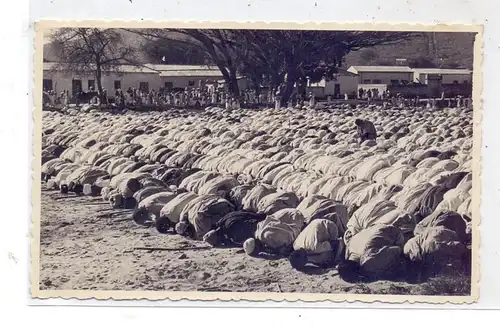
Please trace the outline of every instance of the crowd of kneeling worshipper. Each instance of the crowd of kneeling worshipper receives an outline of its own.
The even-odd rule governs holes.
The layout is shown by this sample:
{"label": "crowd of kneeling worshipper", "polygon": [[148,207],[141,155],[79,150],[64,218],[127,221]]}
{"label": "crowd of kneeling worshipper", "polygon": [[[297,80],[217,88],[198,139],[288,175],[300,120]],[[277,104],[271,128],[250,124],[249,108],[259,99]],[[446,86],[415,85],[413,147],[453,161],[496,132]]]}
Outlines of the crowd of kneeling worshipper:
{"label": "crowd of kneeling worshipper", "polygon": [[472,141],[472,111],[459,108],[444,109],[356,107],[338,107],[322,110],[271,109],[259,110],[227,110],[212,106],[199,113],[180,111],[116,114],[99,112],[62,114],[57,112],[43,112],[42,159],[42,178],[47,188],[89,196],[101,196],[114,208],[132,209],[131,218],[137,224],[151,227],[166,235],[174,233],[218,247],[241,247],[248,255],[264,257],[269,255],[287,258],[294,269],[302,270],[308,267],[337,268],[340,276],[347,281],[410,277],[417,282],[449,266],[469,272],[471,257]]}

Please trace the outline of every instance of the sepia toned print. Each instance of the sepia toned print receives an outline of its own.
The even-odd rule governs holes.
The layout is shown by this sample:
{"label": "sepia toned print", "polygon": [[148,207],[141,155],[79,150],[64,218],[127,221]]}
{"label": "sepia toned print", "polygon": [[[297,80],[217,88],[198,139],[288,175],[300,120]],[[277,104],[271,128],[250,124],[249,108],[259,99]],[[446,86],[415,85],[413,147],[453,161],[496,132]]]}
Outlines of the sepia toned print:
{"label": "sepia toned print", "polygon": [[42,22],[37,25],[34,173],[33,203],[32,296],[37,297],[140,299],[362,301],[451,303],[470,303],[478,299],[480,137],[481,29],[475,26],[351,25],[235,24]]}

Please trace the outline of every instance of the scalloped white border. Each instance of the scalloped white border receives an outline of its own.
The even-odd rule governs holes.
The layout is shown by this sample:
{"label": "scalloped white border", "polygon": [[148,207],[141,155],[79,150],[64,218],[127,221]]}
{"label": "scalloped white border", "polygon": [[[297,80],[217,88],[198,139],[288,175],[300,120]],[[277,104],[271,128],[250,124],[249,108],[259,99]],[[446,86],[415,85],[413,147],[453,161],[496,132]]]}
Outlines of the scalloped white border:
{"label": "scalloped white border", "polygon": [[[32,211],[31,246],[31,266],[30,277],[32,298],[39,299],[57,298],[70,299],[156,300],[167,300],[178,301],[182,300],[225,301],[278,301],[331,302],[396,303],[469,304],[477,302],[479,298],[480,269],[479,264],[479,249],[480,237],[479,233],[481,189],[482,99],[483,25],[465,24],[437,24],[433,25],[413,23],[367,23],[361,22],[339,23],[312,22],[308,23],[280,22],[229,22],[225,21],[215,22],[185,21],[142,21],[56,20],[43,20],[35,23],[34,88],[34,107],[32,112],[34,120],[33,137],[32,184]],[[145,28],[204,28],[301,29],[330,30],[403,31],[449,32],[477,32],[474,47],[473,97],[474,112],[473,117],[474,126],[473,153],[473,226],[471,296],[426,296],[404,295],[374,295],[306,293],[234,292],[200,292],[132,291],[83,291],[69,290],[53,291],[39,289],[40,217],[41,182],[40,178],[41,134],[41,93],[43,68],[43,34],[45,30],[58,27]]]}

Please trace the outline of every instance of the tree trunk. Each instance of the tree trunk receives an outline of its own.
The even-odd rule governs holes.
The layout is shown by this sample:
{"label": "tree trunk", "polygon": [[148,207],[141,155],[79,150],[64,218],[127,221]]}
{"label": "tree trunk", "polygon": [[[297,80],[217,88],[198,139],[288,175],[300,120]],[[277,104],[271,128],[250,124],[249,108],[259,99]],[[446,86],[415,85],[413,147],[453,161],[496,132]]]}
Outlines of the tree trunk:
{"label": "tree trunk", "polygon": [[255,86],[254,84],[255,94],[257,97],[261,94],[261,85],[259,81],[256,81]]}
{"label": "tree trunk", "polygon": [[286,72],[288,73],[287,78],[287,80],[284,86],[285,87],[282,93],[281,101],[284,106],[290,99],[290,98],[293,93],[295,87],[296,77],[297,75],[295,70],[294,69],[290,69]]}
{"label": "tree trunk", "polygon": [[270,86],[271,89],[277,89],[282,83],[282,82],[280,78],[280,74],[274,71],[271,77],[271,81]]}
{"label": "tree trunk", "polygon": [[239,88],[238,83],[236,72],[234,69],[230,68],[229,71],[229,77],[228,86],[229,90],[234,97],[238,99],[238,101],[241,101],[241,96]]}
{"label": "tree trunk", "polygon": [[240,98],[239,87],[238,87],[236,71],[233,67],[227,67],[223,66],[220,62],[217,65],[222,74],[228,90],[233,96],[238,98],[239,100]]}
{"label": "tree trunk", "polygon": [[299,97],[305,99],[307,95],[307,90],[306,83],[303,82],[303,81],[299,81],[297,82],[298,86],[298,93]]}
{"label": "tree trunk", "polygon": [[250,74],[249,77],[251,81],[252,84],[250,85],[252,86],[256,96],[257,96],[260,94],[261,90],[260,85],[261,87],[261,80],[258,74]]}
{"label": "tree trunk", "polygon": [[96,67],[96,77],[97,91],[99,95],[101,95],[103,94],[102,81],[102,74],[101,67],[102,66],[98,65]]}

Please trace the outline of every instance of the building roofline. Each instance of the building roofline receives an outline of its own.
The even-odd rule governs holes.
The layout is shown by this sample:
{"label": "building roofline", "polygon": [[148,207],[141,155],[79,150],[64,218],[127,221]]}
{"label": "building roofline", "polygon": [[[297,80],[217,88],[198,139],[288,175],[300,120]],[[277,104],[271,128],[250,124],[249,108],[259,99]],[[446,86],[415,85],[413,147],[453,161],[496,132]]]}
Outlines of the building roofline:
{"label": "building roofline", "polygon": [[354,65],[349,67],[349,71],[355,70],[357,72],[395,72],[410,73],[414,71],[408,66],[368,66]]}
{"label": "building roofline", "polygon": [[[129,64],[124,64],[116,65],[118,72],[124,72],[122,73],[130,72],[151,73],[174,72],[204,71],[209,72],[214,72],[220,70],[217,68],[213,68],[207,65],[175,65],[153,64],[146,63],[146,64],[135,65]],[[57,69],[58,62],[43,62],[43,71]],[[103,72],[115,72],[111,69],[108,69]],[[62,68],[57,70],[63,70]]]}
{"label": "building roofline", "polygon": [[436,68],[416,68],[415,67],[414,72],[423,73],[433,73],[437,74],[441,73],[456,74],[468,74],[473,73],[473,71],[469,69],[456,69]]}
{"label": "building roofline", "polygon": [[396,72],[419,73],[452,74],[468,74],[474,72],[469,69],[458,69],[436,68],[412,68],[408,66],[362,66],[354,65],[349,67],[348,71],[353,72],[353,71],[360,72]]}

